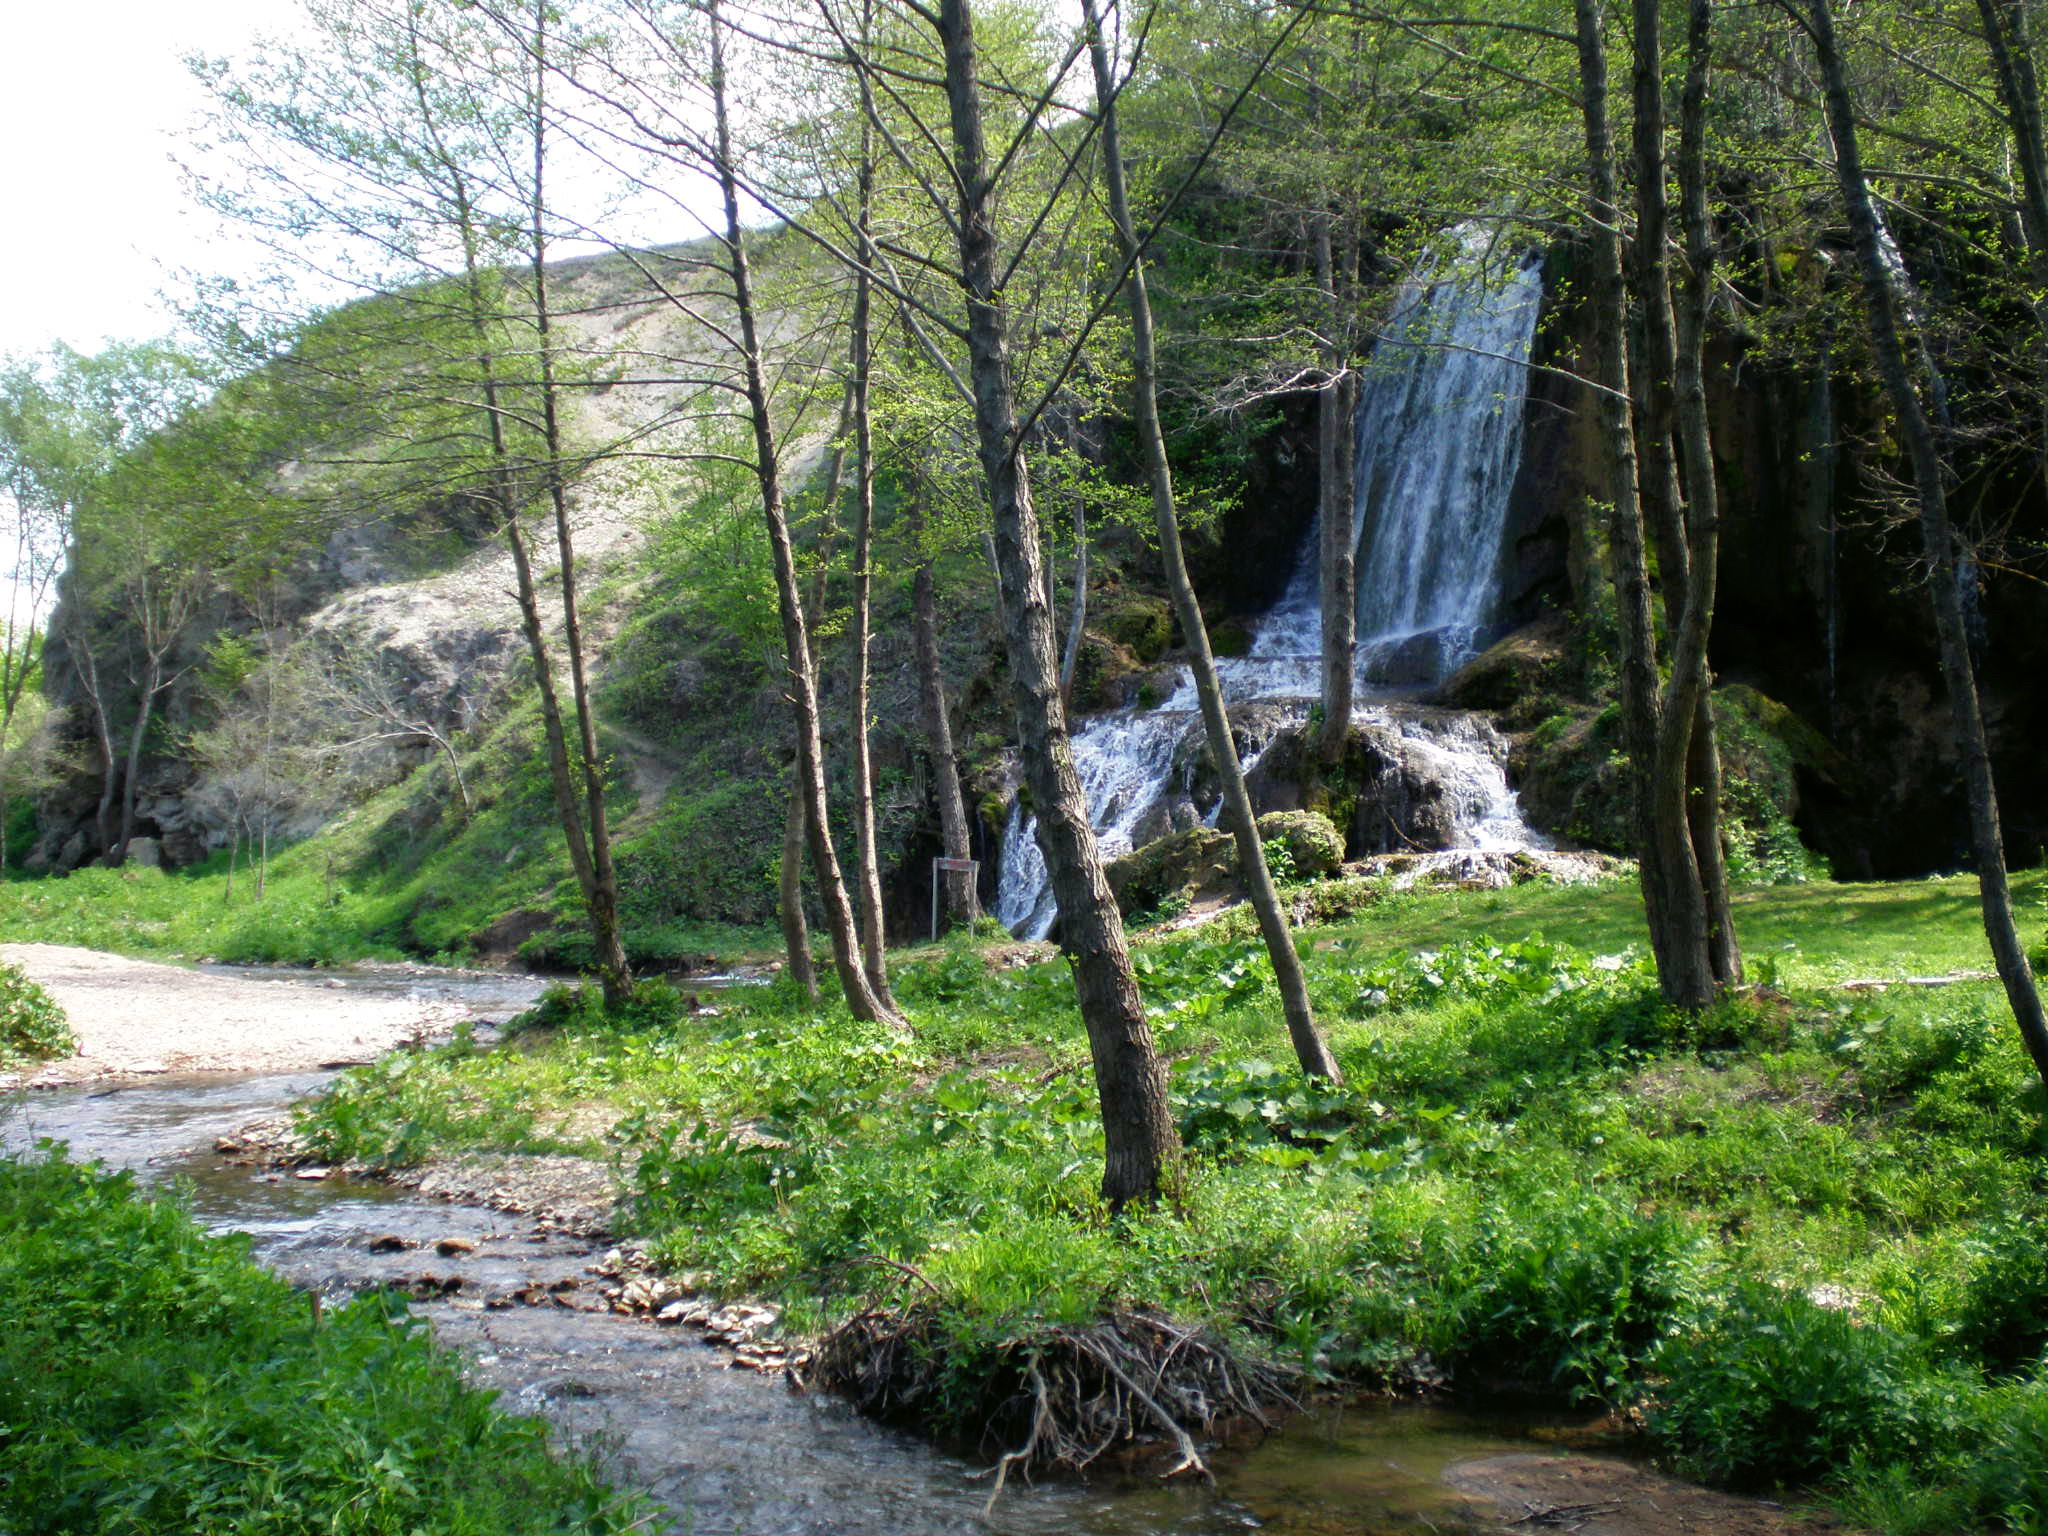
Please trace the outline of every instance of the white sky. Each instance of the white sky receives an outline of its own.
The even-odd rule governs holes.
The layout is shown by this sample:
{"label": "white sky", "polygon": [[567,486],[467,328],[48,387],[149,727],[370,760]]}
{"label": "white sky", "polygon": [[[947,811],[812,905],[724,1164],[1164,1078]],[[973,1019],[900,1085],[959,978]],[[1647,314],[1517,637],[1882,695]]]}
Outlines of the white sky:
{"label": "white sky", "polygon": [[181,63],[187,52],[231,53],[289,16],[290,7],[271,0],[0,0],[0,141],[9,147],[0,168],[0,201],[10,229],[0,248],[0,352],[34,351],[60,339],[82,350],[95,350],[109,339],[162,335],[172,322],[154,298],[174,267],[233,267],[236,245],[206,215],[187,209],[172,156],[176,138],[200,113],[204,97]]}
{"label": "white sky", "polygon": [[[7,228],[0,245],[0,354],[40,351],[59,339],[84,352],[109,342],[166,335],[175,319],[156,294],[177,285],[180,270],[246,277],[274,256],[186,200],[173,155],[206,108],[206,97],[182,62],[190,54],[234,56],[259,36],[289,36],[297,9],[291,0],[0,0],[0,179],[0,202]],[[699,230],[675,208],[656,205],[628,213],[616,233],[636,241],[689,238]]]}

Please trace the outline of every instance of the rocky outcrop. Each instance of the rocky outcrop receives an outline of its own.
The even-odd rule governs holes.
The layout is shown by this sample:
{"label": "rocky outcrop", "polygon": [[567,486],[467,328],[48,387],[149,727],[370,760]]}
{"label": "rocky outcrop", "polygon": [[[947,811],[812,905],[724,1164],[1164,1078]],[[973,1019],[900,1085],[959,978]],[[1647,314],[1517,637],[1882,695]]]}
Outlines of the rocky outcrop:
{"label": "rocky outcrop", "polygon": [[1467,765],[1433,748],[1428,738],[1402,730],[1405,721],[1427,722],[1433,735],[1466,735],[1488,755],[1505,758],[1506,744],[1483,717],[1416,706],[1385,710],[1384,717],[1354,725],[1343,758],[1327,767],[1314,762],[1306,732],[1296,727],[1278,735],[1247,778],[1255,804],[1261,811],[1319,809],[1343,832],[1347,857],[1355,859],[1378,853],[1437,850],[1452,846],[1476,790],[1467,780]]}
{"label": "rocky outcrop", "polygon": [[1237,881],[1237,863],[1234,842],[1230,835],[1213,828],[1196,826],[1152,841],[1111,862],[1105,873],[1111,890],[1126,915],[1154,910],[1164,901],[1175,896],[1197,897],[1235,893]]}

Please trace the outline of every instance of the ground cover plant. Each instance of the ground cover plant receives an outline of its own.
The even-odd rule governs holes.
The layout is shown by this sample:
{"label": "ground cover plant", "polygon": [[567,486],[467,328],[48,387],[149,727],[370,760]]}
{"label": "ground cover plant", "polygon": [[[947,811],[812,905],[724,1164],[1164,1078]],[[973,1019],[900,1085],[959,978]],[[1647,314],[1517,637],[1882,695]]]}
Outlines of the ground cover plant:
{"label": "ground cover plant", "polygon": [[0,961],[0,1068],[31,1060],[65,1056],[75,1049],[76,1043],[63,1010],[49,994],[17,966]]}
{"label": "ground cover plant", "polygon": [[[1228,922],[1145,944],[1138,965],[1191,1158],[1178,1207],[1111,1220],[1093,1189],[1101,1135],[1064,971],[962,938],[898,968],[911,1032],[808,1012],[781,986],[721,999],[717,1018],[691,1018],[659,995],[619,1020],[564,997],[511,1049],[459,1045],[352,1073],[301,1117],[322,1155],[405,1161],[444,1146],[579,1147],[616,1158],[631,1192],[624,1215],[663,1261],[729,1292],[777,1295],[803,1330],[862,1316],[917,1372],[868,1372],[877,1402],[996,1451],[1015,1448],[1033,1424],[1032,1370],[1086,1330],[1157,1316],[1242,1352],[1278,1383],[1458,1386],[1506,1377],[1624,1413],[1677,1466],[1734,1487],[1819,1486],[1878,1529],[2048,1529],[2048,1386],[2041,1369],[2042,1104],[1989,984],[1845,991],[1840,980],[1970,971],[1982,949],[1967,881],[1867,887],[1792,886],[1745,893],[1741,921],[1766,985],[1695,1016],[1663,1007],[1635,940],[1631,886],[1445,894],[1388,892],[1345,922],[1303,934],[1312,985],[1349,1081],[1336,1091],[1292,1071],[1264,959]],[[2037,873],[2020,887],[2035,912],[2046,887]],[[564,1144],[548,1127],[574,1122],[584,1139]]]}
{"label": "ground cover plant", "polygon": [[248,1259],[244,1238],[204,1236],[173,1200],[140,1198],[129,1176],[74,1164],[49,1148],[41,1156],[0,1161],[0,1528],[26,1536],[87,1531],[122,1536],[328,1531],[356,1536],[488,1536],[644,1531],[647,1508],[609,1487],[589,1458],[552,1453],[540,1421],[501,1413],[489,1392],[464,1385],[455,1356],[435,1348],[398,1302],[376,1295],[327,1311]]}

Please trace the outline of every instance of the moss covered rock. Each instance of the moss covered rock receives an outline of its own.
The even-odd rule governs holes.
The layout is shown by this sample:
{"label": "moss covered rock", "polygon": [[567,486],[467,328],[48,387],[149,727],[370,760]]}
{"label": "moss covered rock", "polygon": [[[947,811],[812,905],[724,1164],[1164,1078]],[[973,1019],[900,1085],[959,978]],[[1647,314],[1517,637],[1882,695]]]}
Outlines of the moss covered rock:
{"label": "moss covered rock", "polygon": [[1532,726],[1551,712],[1542,701],[1559,689],[1569,669],[1569,631],[1563,619],[1552,617],[1514,631],[1462,666],[1443,683],[1438,693],[1443,702],[1458,708],[1510,712]]}
{"label": "moss covered rock", "polygon": [[1216,828],[1198,826],[1157,839],[1110,863],[1105,875],[1120,907],[1127,914],[1152,910],[1170,897],[1223,894],[1236,888],[1237,864],[1233,838]]}
{"label": "moss covered rock", "polygon": [[1135,685],[1134,677],[1145,669],[1131,649],[1092,630],[1085,633],[1077,654],[1072,691],[1072,708],[1078,714],[1119,707],[1128,702],[1126,696]]}
{"label": "moss covered rock", "polygon": [[1319,877],[1335,873],[1343,861],[1345,846],[1343,836],[1329,818],[1317,810],[1272,811],[1258,818],[1257,827],[1262,842],[1284,848],[1295,873],[1302,876]]}
{"label": "moss covered rock", "polygon": [[1224,619],[1209,626],[1208,633],[1212,655],[1221,658],[1234,658],[1246,656],[1251,652],[1252,633],[1245,624],[1235,619]]}
{"label": "moss covered rock", "polygon": [[1632,789],[1621,744],[1619,706],[1564,705],[1517,741],[1510,767],[1525,818],[1533,827],[1576,844],[1614,854],[1632,853]]}
{"label": "moss covered rock", "polygon": [[1105,599],[1093,625],[1117,645],[1129,651],[1142,666],[1150,666],[1161,658],[1172,643],[1174,630],[1170,607],[1163,598],[1131,593],[1116,593]]}

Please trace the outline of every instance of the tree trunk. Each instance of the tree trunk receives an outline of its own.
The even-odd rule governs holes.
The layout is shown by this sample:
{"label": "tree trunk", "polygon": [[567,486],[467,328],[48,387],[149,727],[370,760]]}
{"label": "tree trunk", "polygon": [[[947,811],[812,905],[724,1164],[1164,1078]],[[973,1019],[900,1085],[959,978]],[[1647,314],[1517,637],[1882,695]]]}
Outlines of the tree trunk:
{"label": "tree trunk", "polygon": [[1016,423],[976,70],[976,53],[968,0],[940,0],[936,23],[943,54],[958,202],[956,226],[968,315],[968,343],[981,462],[992,513],[1012,686],[1023,766],[1037,812],[1038,835],[1061,916],[1059,941],[1073,968],[1079,1008],[1089,1036],[1105,1135],[1104,1199],[1112,1210],[1153,1200],[1179,1182],[1179,1140],[1168,1102],[1165,1070],[1156,1050],[1132,967],[1120,914],[1107,884],[1074,762],[1059,694],[1052,621],[1042,591],[1040,535]]}
{"label": "tree trunk", "polygon": [[874,531],[874,465],[870,403],[870,380],[872,360],[871,285],[866,271],[874,256],[869,236],[873,172],[863,119],[863,152],[858,174],[858,246],[863,266],[856,272],[852,320],[852,369],[851,392],[856,454],[856,498],[851,621],[851,721],[861,950],[868,981],[881,1005],[892,1012],[898,1010],[887,979],[884,920],[876,833],[869,696],[870,621]]}
{"label": "tree trunk", "polygon": [[578,889],[588,903],[594,875],[583,819],[577,803],[566,735],[550,653],[547,646],[531,559],[518,518],[507,510],[506,532],[514,563],[515,589],[537,690],[552,792]]}
{"label": "tree trunk", "polygon": [[[1071,708],[1073,684],[1088,614],[1089,546],[1086,497],[1077,484],[1073,499],[1073,522],[1075,542],[1074,578],[1066,636],[1060,662],[1059,683],[1063,704]],[[1079,441],[1070,441],[1069,448],[1079,457]]]}
{"label": "tree trunk", "polygon": [[[1324,381],[1318,395],[1318,499],[1322,643],[1321,696],[1322,718],[1315,750],[1324,763],[1340,760],[1349,741],[1355,673],[1356,630],[1354,488],[1343,467],[1354,457],[1345,452],[1343,439],[1355,429],[1346,409],[1345,362],[1334,339],[1321,346]],[[1328,297],[1334,332],[1337,280],[1331,241],[1332,216],[1324,211],[1313,220],[1313,245],[1319,290]]]}
{"label": "tree trunk", "polygon": [[1717,598],[1719,513],[1704,376],[1704,348],[1717,258],[1709,210],[1706,156],[1706,103],[1712,47],[1713,0],[1688,0],[1687,74],[1682,97],[1678,172],[1687,262],[1678,332],[1676,412],[1682,465],[1687,483],[1688,588],[1685,620],[1675,643],[1672,695],[1665,703],[1667,726],[1672,712],[1685,707],[1677,679],[1685,678],[1695,701],[1687,754],[1685,810],[1692,855],[1703,900],[1709,973],[1717,991],[1742,982],[1742,958],[1733,920],[1722,833],[1722,770],[1714,719],[1708,649]]}
{"label": "tree trunk", "polygon": [[[1665,999],[1692,1010],[1706,1006],[1716,993],[1710,950],[1708,906],[1696,851],[1689,793],[1693,734],[1707,677],[1705,645],[1711,618],[1713,571],[1696,571],[1673,450],[1682,366],[1674,326],[1668,253],[1669,217],[1665,181],[1661,0],[1634,0],[1634,134],[1637,223],[1633,268],[1643,322],[1645,368],[1633,378],[1642,407],[1635,434],[1642,451],[1641,490],[1658,530],[1669,630],[1675,655],[1669,690],[1655,710],[1652,756],[1632,761],[1637,794],[1648,798],[1647,822],[1656,847],[1656,874],[1663,880],[1660,982]],[[1703,393],[1685,424],[1689,491],[1712,509],[1715,492]],[[1688,322],[1692,382],[1699,380],[1701,335]]]}
{"label": "tree trunk", "polygon": [[1984,925],[1997,970],[2028,1053],[2044,1083],[2048,1085],[2048,1023],[2013,917],[1995,789],[1958,580],[1956,540],[1950,521],[1940,451],[1900,336],[1897,278],[1883,251],[1877,214],[1861,162],[1854,108],[1827,0],[1809,0],[1804,18],[1821,68],[1828,123],[1834,140],[1837,175],[1847,209],[1866,297],[1873,354],[1897,415],[1911,461],[1940,655],[1956,731],[1978,869]]}
{"label": "tree trunk", "polygon": [[113,847],[113,810],[119,778],[117,758],[95,658],[88,638],[80,634],[74,641],[73,648],[79,670],[79,676],[90,706],[94,745],[101,772],[101,788],[95,814],[95,829],[101,854]]}
{"label": "tree trunk", "polygon": [[128,845],[134,834],[140,763],[156,700],[162,689],[162,653],[152,650],[148,654],[143,676],[138,682],[137,713],[131,730],[122,785],[119,828],[115,843],[108,851],[108,862],[117,867],[125,862]]}
{"label": "tree trunk", "polygon": [[535,15],[535,87],[530,111],[533,139],[531,261],[542,433],[547,456],[547,481],[556,535],[563,616],[563,642],[569,665],[572,700],[578,732],[575,778],[580,781],[587,824],[590,874],[584,891],[606,1006],[621,1008],[631,996],[632,980],[621,931],[618,881],[608,823],[603,765],[598,748],[580,624],[573,539],[567,501],[546,263],[547,245],[543,223],[546,111],[540,92],[546,69],[547,0],[537,0]]}
{"label": "tree trunk", "polygon": [[[920,475],[912,485],[908,514],[910,536],[919,545],[913,583],[914,632],[921,705],[945,857],[953,861],[971,858],[969,827],[947,708],[939,653],[933,562],[923,544],[925,483]],[[947,913],[955,923],[970,919],[975,905],[970,875],[951,871],[941,882]]]}
{"label": "tree trunk", "polygon": [[1648,927],[1660,977],[1670,975],[1660,837],[1647,788],[1648,770],[1656,757],[1658,693],[1657,663],[1631,407],[1627,307],[1613,141],[1607,113],[1608,79],[1599,0],[1575,0],[1593,256],[1590,295],[1598,335],[1595,374],[1599,423],[1609,480],[1611,557],[1616,591],[1623,742],[1634,769],[1633,840],[1638,851]]}
{"label": "tree trunk", "polygon": [[[1131,216],[1122,165],[1115,88],[1094,0],[1082,0],[1094,76],[1109,213],[1129,270],[1127,292],[1132,321],[1133,398],[1169,591],[1186,640],[1212,761],[1216,767],[1239,862],[1274,971],[1292,1044],[1303,1071],[1341,1085],[1342,1073],[1315,1023],[1301,963],[1269,870],[1229,724],[1215,664],[1183,554],[1169,460],[1158,413],[1156,347],[1142,252]],[[1327,263],[1327,225],[1319,243]],[[1326,395],[1338,392],[1334,378],[1326,387]]]}
{"label": "tree trunk", "polygon": [[820,1000],[816,967],[811,953],[809,929],[803,906],[802,881],[805,853],[805,813],[800,774],[793,773],[785,820],[778,886],[778,914],[783,937],[788,971],[814,1008]]}
{"label": "tree trunk", "polygon": [[[778,884],[778,913],[789,970],[813,1007],[819,1003],[819,990],[803,896],[803,873],[806,854],[806,823],[802,773],[793,769]],[[828,571],[837,528],[834,513],[843,469],[845,436],[851,426],[851,391],[846,392],[832,442],[813,544],[812,574],[806,612],[821,616],[826,604]]]}
{"label": "tree trunk", "polygon": [[723,198],[724,228],[720,239],[726,250],[741,333],[745,386],[755,445],[755,467],[771,546],[798,741],[798,769],[805,805],[807,834],[838,975],[850,1009],[859,1019],[895,1021],[895,1014],[876,996],[863,967],[853,914],[831,838],[814,665],[782,495],[779,461],[763,366],[745,241],[740,222],[726,90],[723,23],[715,0],[708,0],[716,155],[715,171]]}

